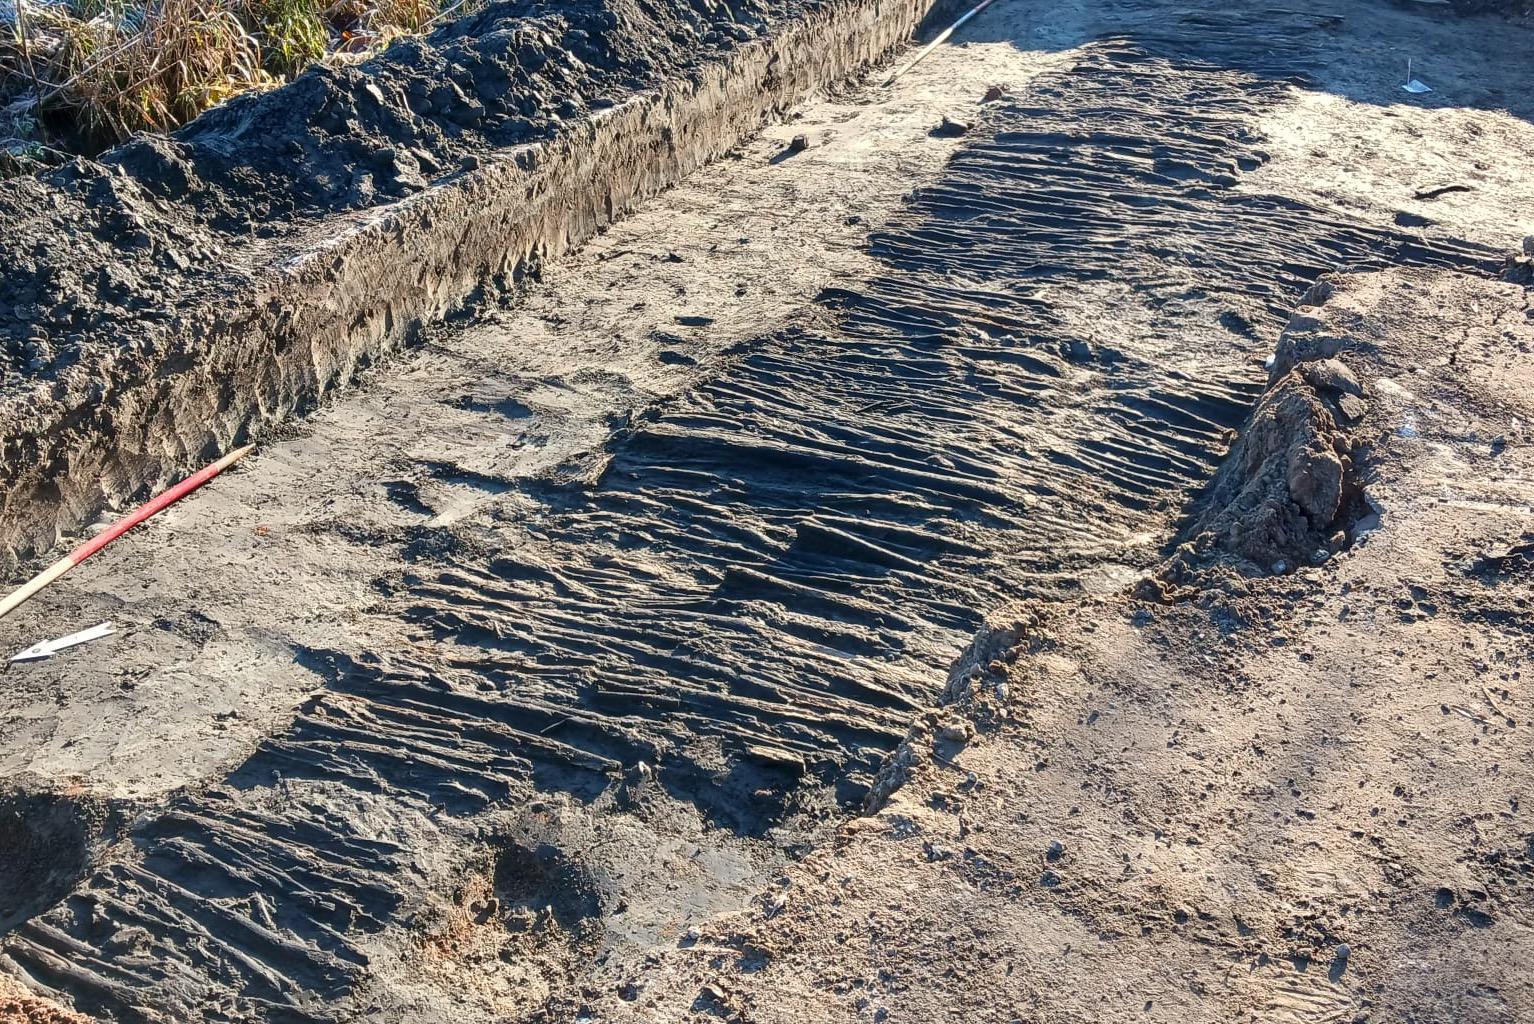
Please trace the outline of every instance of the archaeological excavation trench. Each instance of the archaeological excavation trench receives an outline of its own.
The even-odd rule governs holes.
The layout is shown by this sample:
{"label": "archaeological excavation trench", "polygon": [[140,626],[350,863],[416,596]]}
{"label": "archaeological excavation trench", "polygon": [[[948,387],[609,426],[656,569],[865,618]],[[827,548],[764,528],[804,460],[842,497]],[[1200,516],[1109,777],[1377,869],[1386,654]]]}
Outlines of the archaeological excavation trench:
{"label": "archaeological excavation trench", "polygon": [[[700,917],[746,905],[775,869],[862,806],[874,778],[991,611],[1008,603],[1121,591],[1159,561],[1267,380],[1262,358],[1312,282],[1337,268],[1435,267],[1495,276],[1502,251],[1248,184],[1272,159],[1259,126],[1318,64],[1320,17],[1290,12],[1164,17],[1147,7],[1129,32],[1102,32],[979,108],[946,164],[858,240],[864,262],[769,327],[710,347],[661,338],[657,356],[685,385],[605,418],[600,438],[530,473],[433,454],[365,467],[388,513],[329,525],[367,596],[323,640],[264,625],[286,598],[277,578],[241,607],[314,685],[226,771],[120,807],[120,841],[79,837],[22,914],[0,907],[0,969],[61,1004],[108,1021],[579,1019],[593,967],[680,941]],[[282,258],[244,306],[228,291],[143,329],[142,341],[105,353],[86,313],[79,356],[46,382],[8,380],[4,542],[16,561],[225,443],[275,431],[376,358],[367,386],[389,387],[390,351],[420,336],[446,350],[471,317],[428,328],[495,276],[504,287],[577,245],[637,201],[734,147],[767,114],[885,54],[919,18],[918,4],[837,4],[794,15],[694,77],[609,110],[572,140],[476,159],[462,177],[381,208],[330,241],[262,242]],[[511,332],[473,392],[445,387],[397,411],[408,422],[468,415],[485,438],[515,436],[534,449],[555,428]],[[51,798],[0,823],[0,849],[27,850],[82,817]],[[709,330],[675,295],[674,331]],[[685,863],[680,887],[656,866],[657,849]],[[192,322],[201,348],[162,346]],[[307,441],[322,461],[328,421],[316,420]],[[495,971],[512,971],[515,992],[488,987]],[[829,32],[831,57],[808,53]]]}

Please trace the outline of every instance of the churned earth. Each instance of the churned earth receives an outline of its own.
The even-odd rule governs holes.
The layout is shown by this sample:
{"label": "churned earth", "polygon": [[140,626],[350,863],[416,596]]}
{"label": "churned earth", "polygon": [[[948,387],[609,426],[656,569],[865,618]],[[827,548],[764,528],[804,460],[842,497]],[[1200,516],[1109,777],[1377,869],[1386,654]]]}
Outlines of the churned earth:
{"label": "churned earth", "polygon": [[[0,767],[20,792],[4,807],[14,905],[1,907],[0,965],[34,993],[106,1020],[1018,1019],[1520,1019],[1532,998],[1514,967],[1527,953],[1528,841],[1518,639],[1527,635],[1527,289],[1501,279],[1534,211],[1526,24],[1378,3],[1263,11],[1184,3],[1042,4],[1002,1],[891,86],[882,71],[813,103],[610,229],[507,308],[444,324],[263,446],[242,468],[115,546],[0,625],[12,648],[113,618],[118,637],[6,674]],[[1399,90],[1406,55],[1436,92],[1415,99]]]}

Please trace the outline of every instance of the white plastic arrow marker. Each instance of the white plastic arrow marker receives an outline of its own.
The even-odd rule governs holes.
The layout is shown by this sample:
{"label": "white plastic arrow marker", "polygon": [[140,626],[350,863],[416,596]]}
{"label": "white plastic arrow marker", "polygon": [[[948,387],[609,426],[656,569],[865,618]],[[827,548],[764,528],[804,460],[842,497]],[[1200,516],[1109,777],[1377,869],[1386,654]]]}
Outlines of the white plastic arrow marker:
{"label": "white plastic arrow marker", "polygon": [[1413,77],[1412,72],[1412,59],[1408,58],[1406,81],[1402,86],[1403,90],[1413,94],[1421,94],[1428,93],[1433,91],[1431,87]]}
{"label": "white plastic arrow marker", "polygon": [[68,648],[115,634],[115,629],[111,622],[105,622],[95,627],[52,640],[40,642],[15,655],[10,659],[11,663],[46,659]]}

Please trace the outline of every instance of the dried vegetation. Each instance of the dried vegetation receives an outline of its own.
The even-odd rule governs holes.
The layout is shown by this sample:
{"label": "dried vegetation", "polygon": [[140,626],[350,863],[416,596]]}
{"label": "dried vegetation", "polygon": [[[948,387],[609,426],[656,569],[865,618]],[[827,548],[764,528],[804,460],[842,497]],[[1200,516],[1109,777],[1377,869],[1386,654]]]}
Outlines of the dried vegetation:
{"label": "dried vegetation", "polygon": [[234,94],[276,86],[320,59],[357,59],[400,35],[423,31],[441,14],[435,0],[153,0],[145,5],[129,0],[0,0],[0,177],[55,163],[73,154],[97,152],[141,131],[169,131]]}

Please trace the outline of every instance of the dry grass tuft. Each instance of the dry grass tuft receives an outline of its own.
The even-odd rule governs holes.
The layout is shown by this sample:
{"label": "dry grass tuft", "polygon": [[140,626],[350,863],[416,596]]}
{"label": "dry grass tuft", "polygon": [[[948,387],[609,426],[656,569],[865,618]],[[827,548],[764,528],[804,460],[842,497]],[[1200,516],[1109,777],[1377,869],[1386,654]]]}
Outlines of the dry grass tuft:
{"label": "dry grass tuft", "polygon": [[69,118],[77,132],[91,143],[110,144],[139,131],[162,131],[191,119],[203,110],[239,92],[270,85],[275,81],[263,69],[261,44],[223,0],[161,0],[140,19],[105,15],[70,27],[51,70],[64,81],[52,89],[39,106]]}
{"label": "dry grass tuft", "polygon": [[66,151],[96,152],[141,131],[167,132],[234,94],[276,86],[331,53],[369,52],[400,36],[423,31],[439,13],[434,0],[177,0],[0,0],[0,177],[59,161]]}

